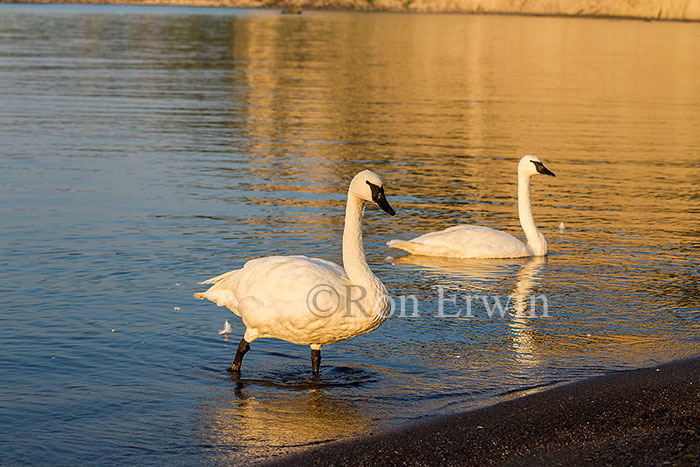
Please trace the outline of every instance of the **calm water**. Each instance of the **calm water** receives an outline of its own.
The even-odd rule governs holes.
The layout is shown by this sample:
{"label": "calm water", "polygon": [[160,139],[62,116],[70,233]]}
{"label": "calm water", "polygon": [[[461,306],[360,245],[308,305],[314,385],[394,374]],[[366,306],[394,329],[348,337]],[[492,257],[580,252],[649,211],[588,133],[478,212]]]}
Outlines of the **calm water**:
{"label": "calm water", "polygon": [[[239,464],[429,416],[464,410],[565,381],[658,363],[700,352],[700,64],[700,24],[523,17],[317,13],[291,17],[263,11],[163,8],[0,5],[0,290],[3,296],[0,317],[0,447],[4,464]],[[242,266],[247,259],[269,254],[308,254],[339,262],[345,191],[351,176],[365,167],[382,174],[388,198],[399,213],[394,219],[371,207],[366,215],[365,248],[372,268],[393,294],[417,296],[418,316],[395,316],[369,335],[325,347],[320,382],[310,379],[309,348],[274,340],[256,340],[245,360],[241,381],[226,373],[244,328],[228,310],[191,298],[199,280]],[[535,215],[552,251],[547,261],[440,261],[408,257],[383,243],[462,222],[497,227],[523,237],[517,220],[515,166],[524,153],[537,153],[558,177],[537,177],[532,184]],[[439,286],[452,295],[547,295],[549,318],[516,316],[517,300],[504,317],[489,318],[483,305],[474,305],[472,318],[439,316],[436,301]],[[229,339],[216,334],[228,318],[235,330]],[[456,315],[467,303],[460,297],[443,314]]]}

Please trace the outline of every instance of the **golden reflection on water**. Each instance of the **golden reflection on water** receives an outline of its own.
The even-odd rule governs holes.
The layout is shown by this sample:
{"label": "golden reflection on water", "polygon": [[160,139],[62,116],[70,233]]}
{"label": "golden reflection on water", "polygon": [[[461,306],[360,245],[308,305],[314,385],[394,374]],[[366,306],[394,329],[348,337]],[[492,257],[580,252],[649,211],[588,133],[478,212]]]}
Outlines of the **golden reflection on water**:
{"label": "golden reflection on water", "polygon": [[[535,208],[543,226],[555,227],[562,219],[573,229],[624,223],[636,227],[672,221],[697,211],[699,169],[695,163],[700,146],[696,132],[700,119],[692,107],[699,105],[698,66],[692,40],[698,32],[684,24],[595,21],[548,18],[530,19],[502,17],[383,15],[360,17],[344,14],[316,16],[306,18],[266,17],[234,22],[231,55],[236,65],[231,84],[243,94],[245,119],[231,124],[249,136],[245,157],[254,164],[247,187],[258,192],[281,192],[279,197],[249,198],[256,204],[320,207],[318,200],[298,199],[291,191],[327,195],[344,193],[350,174],[369,165],[385,177],[391,193],[401,196],[400,214],[429,213],[435,228],[442,228],[459,217],[498,218],[517,229],[517,220],[513,213],[516,159],[525,153],[537,153],[559,176],[554,180],[533,182]],[[678,186],[692,187],[691,193],[678,197]],[[674,199],[674,210],[667,209],[669,197]],[[342,198],[331,203],[342,210]],[[693,228],[700,231],[694,215]],[[639,183],[651,179],[658,183]]]}
{"label": "golden reflection on water", "polygon": [[205,441],[224,447],[216,455],[216,464],[229,462],[239,464],[246,459],[250,461],[261,458],[279,456],[297,449],[319,443],[348,437],[370,432],[377,425],[371,416],[344,399],[334,397],[324,389],[310,387],[298,389],[293,388],[274,393],[272,397],[260,396],[260,386],[249,392],[243,383],[239,383],[229,398],[204,402],[199,405],[199,420]]}

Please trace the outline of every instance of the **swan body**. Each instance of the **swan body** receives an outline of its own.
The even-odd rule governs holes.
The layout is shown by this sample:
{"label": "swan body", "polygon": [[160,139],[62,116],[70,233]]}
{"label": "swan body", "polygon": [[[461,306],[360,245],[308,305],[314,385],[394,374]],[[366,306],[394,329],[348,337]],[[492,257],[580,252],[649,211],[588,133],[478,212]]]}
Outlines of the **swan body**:
{"label": "swan body", "polygon": [[450,257],[455,258],[514,258],[534,256],[546,256],[548,252],[548,246],[546,240],[535,224],[530,203],[530,179],[532,175],[539,174],[555,176],[552,172],[548,170],[536,156],[526,155],[520,161],[518,167],[518,202],[519,218],[527,239],[527,245],[508,233],[482,226],[460,225],[451,227],[439,232],[432,232],[407,241],[393,240],[387,241],[388,246],[401,249],[417,255]]}
{"label": "swan body", "polygon": [[[358,305],[351,301],[361,295],[354,288],[344,269],[336,264],[325,260],[303,256],[271,256],[248,261],[242,268],[202,282],[213,286],[202,296],[221,306],[225,306],[242,319],[246,327],[245,340],[249,343],[259,338],[277,338],[297,344],[308,345],[323,345],[358,336],[372,330],[382,323],[385,302],[379,300],[377,310],[372,303],[365,303],[367,314],[357,310],[347,309],[347,304]],[[383,295],[387,295],[382,283],[377,281],[376,288]]]}
{"label": "swan body", "polygon": [[413,254],[428,256],[437,256],[457,258],[519,258],[533,255],[532,251],[518,239],[507,233],[487,227],[467,225],[457,225],[438,232],[434,232],[423,235],[409,241],[391,240],[386,244],[391,247],[403,249]]}
{"label": "swan body", "polygon": [[343,240],[343,267],[325,260],[303,256],[272,256],[250,260],[240,269],[231,271],[203,282],[212,286],[205,292],[195,294],[196,298],[210,300],[220,306],[225,306],[242,319],[246,329],[230,371],[238,374],[243,356],[247,351],[250,343],[259,338],[277,338],[297,344],[310,345],[312,350],[312,366],[314,373],[318,372],[321,346],[357,336],[375,330],[388,316],[390,304],[384,285],[371,271],[365,260],[362,243],[362,221],[366,201],[374,201],[389,214],[395,214],[385,197],[381,179],[373,172],[366,170],[357,174],[352,180],[348,193]]}

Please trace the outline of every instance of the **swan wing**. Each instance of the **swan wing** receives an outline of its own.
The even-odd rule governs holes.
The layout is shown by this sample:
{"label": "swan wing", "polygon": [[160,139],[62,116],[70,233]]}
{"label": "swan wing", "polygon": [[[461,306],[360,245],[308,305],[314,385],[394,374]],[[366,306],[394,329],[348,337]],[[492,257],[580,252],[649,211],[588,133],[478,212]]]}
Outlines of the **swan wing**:
{"label": "swan wing", "polygon": [[274,256],[249,261],[240,269],[226,273],[205,282],[213,284],[206,292],[194,295],[198,298],[211,300],[221,306],[225,306],[242,318],[247,329],[244,337],[248,342],[261,337],[274,337],[298,344],[327,344],[358,335],[373,329],[380,323],[376,316],[359,313],[350,314],[345,311],[349,302],[348,295],[353,293],[349,280],[343,268],[329,261],[301,256]]}
{"label": "swan wing", "polygon": [[[225,306],[241,317],[241,299],[254,298],[256,308],[268,308],[272,302],[285,302],[293,307],[293,304],[305,305],[309,294],[314,287],[327,286],[340,291],[344,290],[349,281],[343,268],[334,263],[321,259],[302,256],[272,256],[250,260],[240,269],[231,271],[203,282],[212,285],[206,292],[195,294],[196,298],[211,300],[220,306]],[[249,303],[246,309],[255,308]]]}
{"label": "swan wing", "polygon": [[532,252],[519,240],[508,233],[482,226],[459,225],[451,227],[439,232],[433,232],[420,236],[408,241],[390,241],[388,245],[394,247],[401,248],[412,253],[430,256],[441,256],[461,258],[510,258],[531,256]]}

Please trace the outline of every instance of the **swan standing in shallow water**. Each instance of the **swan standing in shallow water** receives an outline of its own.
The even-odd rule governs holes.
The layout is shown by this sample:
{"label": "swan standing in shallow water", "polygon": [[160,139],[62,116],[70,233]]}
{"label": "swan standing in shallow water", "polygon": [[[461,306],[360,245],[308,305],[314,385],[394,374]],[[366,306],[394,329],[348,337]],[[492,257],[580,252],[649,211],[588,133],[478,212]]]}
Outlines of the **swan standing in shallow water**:
{"label": "swan standing in shallow water", "polygon": [[246,329],[229,372],[239,375],[242,360],[251,342],[259,338],[276,338],[311,347],[312,372],[318,374],[321,359],[320,352],[321,346],[357,336],[375,330],[387,317],[390,305],[384,285],[371,271],[365,259],[362,242],[362,219],[367,201],[372,201],[391,216],[396,215],[385,197],[381,179],[373,171],[365,170],[355,176],[349,185],[342,245],[343,268],[329,261],[303,256],[271,256],[248,261],[242,269],[231,271],[201,283],[213,284],[206,292],[193,294],[197,298],[210,300],[221,306],[225,306],[242,319]]}
{"label": "swan standing in shallow water", "polygon": [[459,258],[512,258],[534,256],[546,256],[548,252],[547,242],[542,234],[536,227],[532,212],[530,201],[530,177],[536,174],[555,175],[545,167],[538,157],[526,154],[520,161],[518,167],[518,208],[520,222],[527,239],[527,246],[508,233],[482,226],[460,225],[451,227],[439,232],[434,232],[423,235],[408,241],[391,240],[386,244],[391,247],[402,249],[417,255],[436,256]]}

